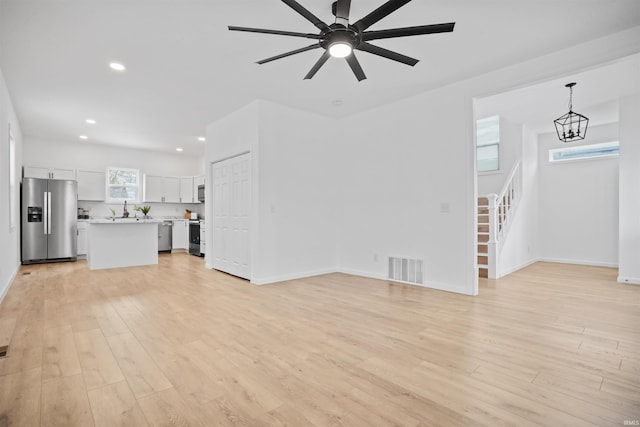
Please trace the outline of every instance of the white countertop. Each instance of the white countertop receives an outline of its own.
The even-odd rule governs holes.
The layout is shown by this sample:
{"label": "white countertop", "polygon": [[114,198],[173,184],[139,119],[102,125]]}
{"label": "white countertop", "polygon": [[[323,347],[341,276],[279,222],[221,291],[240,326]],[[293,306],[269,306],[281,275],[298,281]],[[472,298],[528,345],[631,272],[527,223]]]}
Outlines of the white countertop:
{"label": "white countertop", "polygon": [[119,218],[111,219],[105,218],[103,219],[91,219],[86,221],[90,224],[139,224],[160,223],[166,220],[153,218],[149,219],[135,218]]}

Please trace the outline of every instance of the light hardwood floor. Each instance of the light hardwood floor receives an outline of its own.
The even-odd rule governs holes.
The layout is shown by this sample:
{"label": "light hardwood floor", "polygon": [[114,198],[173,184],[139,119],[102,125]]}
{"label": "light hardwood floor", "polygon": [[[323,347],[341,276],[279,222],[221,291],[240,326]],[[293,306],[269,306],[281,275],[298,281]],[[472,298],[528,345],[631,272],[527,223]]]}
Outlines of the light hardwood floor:
{"label": "light hardwood floor", "polygon": [[615,269],[538,263],[498,281],[482,280],[478,298],[341,274],[334,274],[260,287],[227,275],[204,269],[202,260],[185,254],[161,255],[159,266],[89,271],[85,262],[23,266],[0,308],[0,345],[10,344],[8,356],[0,360],[0,426],[196,426],[237,425],[260,426],[417,426],[482,425],[617,426],[640,419],[640,286],[617,284]]}

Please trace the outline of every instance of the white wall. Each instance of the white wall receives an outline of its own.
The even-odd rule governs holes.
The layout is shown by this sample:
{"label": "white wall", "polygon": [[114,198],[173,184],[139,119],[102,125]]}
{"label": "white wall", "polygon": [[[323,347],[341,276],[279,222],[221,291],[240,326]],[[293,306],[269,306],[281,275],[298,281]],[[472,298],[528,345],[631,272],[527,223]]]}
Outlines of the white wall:
{"label": "white wall", "polygon": [[[340,237],[340,270],[352,273],[381,278],[387,277],[388,257],[395,256],[422,259],[424,263],[425,284],[430,287],[468,294],[475,294],[473,251],[473,223],[475,152],[472,133],[473,125],[471,98],[465,96],[465,85],[453,85],[343,120],[340,132],[342,144],[337,156],[345,156],[342,188],[343,222]],[[441,204],[448,204],[448,212],[441,212]]]}
{"label": "white wall", "polygon": [[621,154],[619,176],[619,199],[620,203],[619,222],[619,282],[640,284],[640,119],[640,94],[621,99],[619,106],[620,123],[619,134]]}
{"label": "white wall", "polygon": [[537,134],[526,127],[520,126],[522,134],[520,141],[522,156],[521,160],[522,176],[522,197],[516,209],[516,214],[507,234],[501,243],[499,255],[499,265],[498,277],[502,277],[508,274],[536,261],[539,256],[539,231],[538,224],[539,220],[538,155],[538,139]]}
{"label": "white wall", "polygon": [[[204,174],[204,162],[201,157],[191,156],[176,152],[176,154],[106,145],[95,144],[83,142],[55,141],[30,137],[25,137],[24,144],[24,164],[28,166],[51,167],[90,170],[105,171],[107,167],[113,166],[139,169],[144,174],[171,176],[191,176]],[[200,204],[183,204],[151,203],[151,216],[183,216],[185,208],[204,215],[204,207]],[[90,214],[97,217],[108,216],[110,207],[119,212],[122,208],[122,204],[109,204],[98,202],[78,201],[78,207],[90,209]]]}
{"label": "white wall", "polygon": [[[559,163],[548,163],[548,150],[569,146],[559,141],[555,133],[540,135],[539,150],[540,231],[541,259],[550,261],[618,267],[618,157],[572,161]],[[605,142],[618,140],[618,124],[590,126],[585,141],[571,143],[572,146]]]}
{"label": "white wall", "polygon": [[[19,268],[21,256],[20,251],[20,174],[22,162],[22,136],[20,128],[8,91],[3,75],[0,69],[0,302],[8,290]],[[16,174],[15,179],[16,187],[15,198],[10,205],[9,174],[9,125],[15,142],[15,156]],[[15,228],[10,228],[10,206],[14,210],[15,220]]]}
{"label": "white wall", "polygon": [[260,102],[260,211],[259,260],[254,271],[254,283],[267,283],[335,271],[337,262],[338,189],[340,188],[339,171],[334,165],[340,142],[333,137],[334,120],[268,102]]}

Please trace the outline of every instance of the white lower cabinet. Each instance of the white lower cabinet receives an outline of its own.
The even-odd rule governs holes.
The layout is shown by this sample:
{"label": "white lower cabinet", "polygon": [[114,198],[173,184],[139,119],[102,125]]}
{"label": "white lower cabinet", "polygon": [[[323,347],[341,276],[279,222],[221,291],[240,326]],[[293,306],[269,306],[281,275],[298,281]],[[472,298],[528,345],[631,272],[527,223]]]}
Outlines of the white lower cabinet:
{"label": "white lower cabinet", "polygon": [[177,219],[172,221],[172,249],[181,249],[188,250],[189,244],[189,221],[185,219]]}
{"label": "white lower cabinet", "polygon": [[206,254],[206,242],[205,235],[206,237],[205,227],[205,223],[204,221],[200,221],[200,253],[202,254]]}
{"label": "white lower cabinet", "polygon": [[78,257],[86,257],[88,250],[88,223],[85,221],[77,221],[77,253]]}

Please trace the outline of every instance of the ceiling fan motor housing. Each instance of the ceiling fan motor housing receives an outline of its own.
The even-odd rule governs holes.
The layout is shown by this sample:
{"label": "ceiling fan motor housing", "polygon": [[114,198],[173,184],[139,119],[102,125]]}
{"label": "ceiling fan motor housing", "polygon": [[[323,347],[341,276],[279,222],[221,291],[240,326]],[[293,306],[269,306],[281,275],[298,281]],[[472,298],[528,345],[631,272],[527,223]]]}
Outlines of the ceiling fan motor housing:
{"label": "ceiling fan motor housing", "polygon": [[337,24],[330,25],[328,30],[324,30],[321,34],[320,44],[324,49],[328,49],[332,45],[338,43],[348,43],[352,48],[356,48],[361,43],[361,36],[354,27],[347,27]]}

